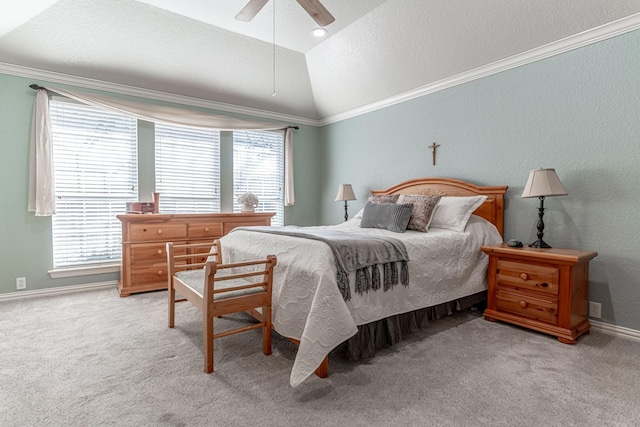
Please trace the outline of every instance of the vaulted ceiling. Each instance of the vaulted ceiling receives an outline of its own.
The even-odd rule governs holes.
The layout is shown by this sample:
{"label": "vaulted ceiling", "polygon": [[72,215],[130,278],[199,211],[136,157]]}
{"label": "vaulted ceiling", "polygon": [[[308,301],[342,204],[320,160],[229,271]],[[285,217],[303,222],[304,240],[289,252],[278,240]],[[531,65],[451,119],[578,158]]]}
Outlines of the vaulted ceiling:
{"label": "vaulted ceiling", "polygon": [[352,111],[614,21],[640,13],[640,0],[321,0],[337,20],[327,27],[328,37],[314,40],[309,31],[318,26],[295,0],[270,0],[251,22],[241,22],[233,18],[248,0],[22,0],[0,15],[0,63],[9,64],[266,111],[317,121]]}

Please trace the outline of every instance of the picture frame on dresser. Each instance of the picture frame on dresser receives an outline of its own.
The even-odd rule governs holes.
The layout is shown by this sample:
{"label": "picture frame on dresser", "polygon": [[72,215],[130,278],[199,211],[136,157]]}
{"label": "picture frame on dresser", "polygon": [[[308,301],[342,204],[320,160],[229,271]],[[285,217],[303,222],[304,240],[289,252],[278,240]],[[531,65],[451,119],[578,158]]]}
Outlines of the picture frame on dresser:
{"label": "picture frame on dresser", "polygon": [[241,226],[269,226],[276,212],[244,212],[240,213],[180,214],[125,214],[116,216],[122,223],[122,247],[121,276],[118,282],[118,289],[120,297],[127,297],[134,293],[167,289],[167,272],[166,243],[171,241],[177,244],[186,244],[211,242],[229,233],[233,228]]}

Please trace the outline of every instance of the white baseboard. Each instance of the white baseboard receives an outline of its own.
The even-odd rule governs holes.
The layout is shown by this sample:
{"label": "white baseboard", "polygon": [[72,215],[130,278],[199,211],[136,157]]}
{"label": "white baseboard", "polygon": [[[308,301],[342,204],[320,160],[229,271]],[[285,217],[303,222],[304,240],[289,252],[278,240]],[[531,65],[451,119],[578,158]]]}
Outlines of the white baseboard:
{"label": "white baseboard", "polygon": [[11,293],[0,294],[0,302],[5,301],[38,297],[85,291],[103,289],[114,287],[117,285],[117,281],[108,281],[104,282],[99,282],[86,284],[66,286],[43,289],[9,292]]}
{"label": "white baseboard", "polygon": [[590,319],[591,329],[594,331],[602,332],[602,333],[615,336],[632,340],[640,342],[640,331],[596,321]]}

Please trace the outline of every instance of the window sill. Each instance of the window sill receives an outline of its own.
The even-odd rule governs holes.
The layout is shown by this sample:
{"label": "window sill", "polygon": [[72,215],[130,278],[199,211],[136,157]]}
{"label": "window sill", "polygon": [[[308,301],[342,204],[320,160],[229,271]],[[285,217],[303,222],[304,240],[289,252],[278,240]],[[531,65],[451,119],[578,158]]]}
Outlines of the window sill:
{"label": "window sill", "polygon": [[83,266],[64,268],[49,270],[48,273],[52,279],[60,278],[92,275],[119,272],[120,270],[120,263],[115,264],[104,264],[88,266]]}

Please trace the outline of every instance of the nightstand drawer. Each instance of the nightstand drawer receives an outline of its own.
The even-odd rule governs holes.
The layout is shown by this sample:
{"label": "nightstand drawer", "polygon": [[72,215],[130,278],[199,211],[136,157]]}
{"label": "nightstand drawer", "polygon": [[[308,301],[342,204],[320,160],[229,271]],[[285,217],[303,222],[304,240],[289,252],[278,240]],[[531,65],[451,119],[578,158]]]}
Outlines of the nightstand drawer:
{"label": "nightstand drawer", "polygon": [[515,287],[525,290],[531,290],[558,296],[559,282],[559,269],[554,267],[514,261],[499,259],[497,262],[497,281],[499,285],[506,285]]}
{"label": "nightstand drawer", "polygon": [[498,289],[496,293],[496,306],[499,311],[509,312],[528,317],[541,321],[553,324],[557,324],[558,305],[555,298],[533,297],[529,294],[508,290]]}

